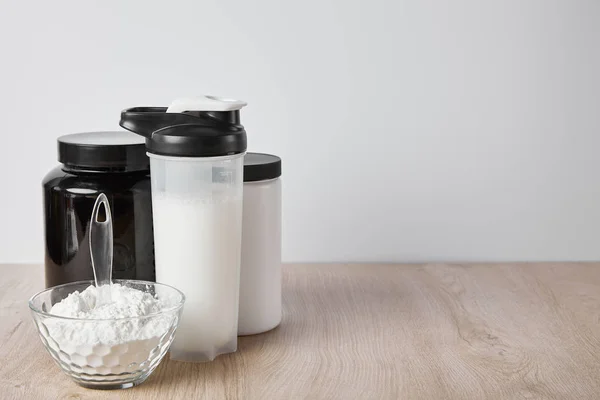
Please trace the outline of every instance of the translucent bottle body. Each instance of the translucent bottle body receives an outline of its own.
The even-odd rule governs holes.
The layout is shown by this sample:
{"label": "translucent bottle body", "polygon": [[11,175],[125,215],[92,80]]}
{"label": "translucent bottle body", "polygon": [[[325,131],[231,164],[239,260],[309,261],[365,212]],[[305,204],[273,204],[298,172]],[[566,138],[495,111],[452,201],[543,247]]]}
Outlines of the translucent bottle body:
{"label": "translucent bottle body", "polygon": [[171,347],[171,359],[198,362],[213,360],[217,355],[237,351],[237,342],[243,191],[243,154],[218,157],[170,157],[148,153],[150,158],[155,248],[156,281],[178,287],[186,296],[186,303],[176,337]]}

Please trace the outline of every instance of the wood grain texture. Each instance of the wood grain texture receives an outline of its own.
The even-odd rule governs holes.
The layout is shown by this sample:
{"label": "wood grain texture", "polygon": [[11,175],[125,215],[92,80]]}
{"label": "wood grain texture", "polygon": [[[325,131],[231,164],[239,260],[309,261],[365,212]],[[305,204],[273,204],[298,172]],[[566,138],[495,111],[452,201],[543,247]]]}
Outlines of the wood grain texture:
{"label": "wood grain texture", "polygon": [[43,286],[41,266],[0,265],[0,398],[31,399],[421,399],[600,399],[600,264],[362,265],[346,265],[289,265],[284,267],[284,319],[280,327],[268,333],[240,339],[238,353],[219,357],[210,364],[190,364],[165,360],[145,384],[132,389],[106,392],[80,388],[63,374],[45,351],[35,331],[26,302],[27,298]]}

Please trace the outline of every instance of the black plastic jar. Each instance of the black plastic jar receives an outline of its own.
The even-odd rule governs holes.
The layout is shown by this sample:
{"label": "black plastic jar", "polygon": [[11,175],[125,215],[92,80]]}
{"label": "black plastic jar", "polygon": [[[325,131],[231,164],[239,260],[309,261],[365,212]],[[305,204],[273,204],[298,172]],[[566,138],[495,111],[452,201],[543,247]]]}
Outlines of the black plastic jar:
{"label": "black plastic jar", "polygon": [[133,279],[155,281],[153,230],[149,163],[143,138],[132,133],[122,132],[94,132],[66,135],[58,138],[58,159],[62,164],[48,173],[43,180],[45,232],[45,279],[46,287],[77,281],[93,279],[89,245],[89,222],[96,197],[101,193],[105,193],[109,200],[113,221],[114,249],[112,279]]}

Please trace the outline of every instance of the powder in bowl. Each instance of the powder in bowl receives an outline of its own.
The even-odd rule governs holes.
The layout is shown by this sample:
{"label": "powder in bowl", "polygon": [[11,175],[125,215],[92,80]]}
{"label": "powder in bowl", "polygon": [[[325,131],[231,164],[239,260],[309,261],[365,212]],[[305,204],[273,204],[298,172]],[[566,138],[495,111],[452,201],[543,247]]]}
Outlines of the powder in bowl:
{"label": "powder in bowl", "polygon": [[137,289],[118,284],[111,284],[111,302],[95,307],[97,299],[97,288],[91,285],[81,292],[75,291],[51,308],[50,314],[58,317],[77,318],[75,319],[51,318],[45,322],[49,335],[56,344],[50,342],[49,346],[58,353],[64,352],[73,364],[87,374],[117,374],[134,370],[151,357],[152,352],[158,345],[162,336],[166,334],[174,324],[175,314],[160,314],[161,310],[169,307],[168,299],[156,298],[151,294]]}

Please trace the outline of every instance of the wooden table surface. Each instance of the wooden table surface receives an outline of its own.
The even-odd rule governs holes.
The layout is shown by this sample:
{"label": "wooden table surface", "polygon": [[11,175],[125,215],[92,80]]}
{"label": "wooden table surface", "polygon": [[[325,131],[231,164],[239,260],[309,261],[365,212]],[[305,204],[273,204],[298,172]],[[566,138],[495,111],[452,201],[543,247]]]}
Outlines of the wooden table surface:
{"label": "wooden table surface", "polygon": [[0,399],[345,399],[600,399],[600,264],[360,265],[305,264],[284,266],[284,318],[280,327],[268,333],[240,339],[238,353],[218,357],[216,361],[204,364],[191,364],[165,360],[145,383],[136,388],[114,391],[100,391],[81,388],[68,379],[45,351],[32,322],[27,305],[27,298],[43,287],[43,267],[27,265],[0,265]]}

